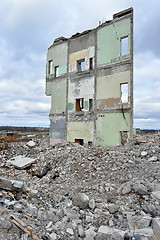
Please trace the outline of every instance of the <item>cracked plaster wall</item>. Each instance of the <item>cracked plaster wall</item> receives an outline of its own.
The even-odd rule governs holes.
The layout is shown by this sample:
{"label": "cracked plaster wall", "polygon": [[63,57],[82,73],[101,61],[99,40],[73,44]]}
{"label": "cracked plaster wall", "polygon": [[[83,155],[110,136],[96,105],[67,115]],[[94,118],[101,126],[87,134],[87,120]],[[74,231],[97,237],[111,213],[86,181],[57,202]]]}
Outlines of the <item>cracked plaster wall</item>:
{"label": "cracked plaster wall", "polygon": [[[51,128],[51,139],[53,144],[59,142],[66,140],[73,143],[77,139],[83,139],[85,145],[90,141],[97,145],[108,146],[116,145],[121,143],[121,132],[127,132],[129,138],[132,134],[133,122],[133,18],[132,9],[119,15],[115,14],[113,20],[101,25],[95,29],[80,34],[76,34],[69,39],[55,43],[49,48],[47,58],[47,68],[48,66],[48,61],[53,60],[53,72],[46,77],[46,95],[51,96],[52,100],[50,116]],[[120,85],[123,83],[128,83],[128,103],[121,104],[121,90]],[[128,53],[122,56],[121,49],[121,38],[128,37]],[[84,98],[84,107],[80,112],[76,112],[76,98]],[[78,72],[77,65],[77,60],[85,59],[85,68],[83,72]],[[59,65],[59,77],[54,77],[54,67]],[[93,58],[93,70],[89,69],[89,58]],[[93,99],[93,109],[89,112],[89,99]]]}

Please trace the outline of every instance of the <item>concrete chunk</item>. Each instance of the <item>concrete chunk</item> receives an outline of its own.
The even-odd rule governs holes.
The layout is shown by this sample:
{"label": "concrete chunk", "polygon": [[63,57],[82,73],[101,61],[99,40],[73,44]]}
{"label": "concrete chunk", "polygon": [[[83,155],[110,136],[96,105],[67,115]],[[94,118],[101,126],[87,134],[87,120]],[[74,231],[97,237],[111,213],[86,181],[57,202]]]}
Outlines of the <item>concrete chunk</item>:
{"label": "concrete chunk", "polygon": [[159,219],[157,218],[153,218],[152,221],[152,226],[154,235],[154,239],[156,240],[159,240],[160,234],[160,217]]}
{"label": "concrete chunk", "polygon": [[31,141],[30,140],[27,144],[27,146],[32,147],[34,147],[35,146],[35,142]]}
{"label": "concrete chunk", "polygon": [[12,164],[15,168],[22,169],[26,169],[24,168],[28,167],[36,161],[36,159],[25,157],[20,155],[14,158],[16,160],[12,161],[11,162],[11,166]]}
{"label": "concrete chunk", "polygon": [[83,193],[80,193],[76,194],[73,198],[73,205],[74,205],[81,208],[82,209],[83,209],[87,208],[89,201],[89,199],[87,195]]}
{"label": "concrete chunk", "polygon": [[23,182],[18,181],[16,180],[12,180],[5,178],[0,177],[0,188],[3,189],[11,191],[21,191],[23,188]]}

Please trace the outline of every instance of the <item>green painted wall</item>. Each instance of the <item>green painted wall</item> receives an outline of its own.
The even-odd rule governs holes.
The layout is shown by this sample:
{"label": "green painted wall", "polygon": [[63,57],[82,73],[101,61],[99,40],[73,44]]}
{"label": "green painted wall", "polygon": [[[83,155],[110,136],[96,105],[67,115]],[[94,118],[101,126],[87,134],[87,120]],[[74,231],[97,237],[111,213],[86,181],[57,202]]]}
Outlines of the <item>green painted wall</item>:
{"label": "green painted wall", "polygon": [[79,122],[68,122],[67,125],[67,141],[71,142],[75,142],[75,139],[82,139],[84,140],[84,144],[88,144],[88,141],[93,141],[94,126],[94,122],[92,121],[88,122],[84,122],[83,121]]}
{"label": "green painted wall", "polygon": [[50,112],[51,114],[65,112],[66,110],[66,80],[57,80],[59,81],[52,82],[52,90],[51,107],[51,112]]}
{"label": "green painted wall", "polygon": [[96,98],[98,99],[102,99],[113,98],[120,97],[121,92],[120,91],[120,84],[123,83],[128,83],[129,85],[128,90],[129,88],[129,97],[130,95],[130,71],[124,71],[126,72],[121,72],[110,75],[105,76],[97,78],[97,89]]}
{"label": "green painted wall", "polygon": [[59,66],[59,76],[63,75],[63,74],[67,73],[67,55],[68,43],[64,43],[56,45],[55,45],[51,47],[48,51],[47,58],[47,76],[48,74],[48,68],[49,66],[48,61],[52,60],[53,62],[53,68],[52,73],[54,76],[54,70],[55,66]]}
{"label": "green painted wall", "polygon": [[52,83],[50,82],[46,82],[46,92],[45,92],[47,96],[51,96],[52,92]]}
{"label": "green painted wall", "polygon": [[80,98],[84,98],[84,106],[83,111],[89,111],[89,99],[93,99],[94,97],[94,78],[92,77],[85,77],[87,78],[78,79],[75,81],[73,81],[69,80],[68,93],[68,109],[70,113],[76,111],[76,99]]}
{"label": "green painted wall", "polygon": [[72,102],[68,103],[68,110],[74,110],[74,106],[75,108],[74,103],[70,103]]}
{"label": "green painted wall", "polygon": [[[96,128],[96,136],[97,140],[96,143],[97,145],[106,146],[111,146],[115,145],[120,144],[121,140],[120,133],[120,131],[129,131],[130,127],[130,115],[129,113],[125,113],[125,115],[126,121],[123,117],[123,114],[121,113],[111,113],[109,114],[99,114],[97,115]],[[126,122],[127,120],[127,124]]]}
{"label": "green painted wall", "polygon": [[130,58],[130,54],[127,55],[121,56],[121,38],[125,36],[128,36],[128,52],[130,53],[130,38],[131,40],[130,33],[130,19],[125,19],[122,21],[116,22],[103,28],[99,29],[97,33],[98,53],[97,52],[98,60],[98,65],[103,64],[109,63],[113,63],[117,62],[121,60],[125,60]]}
{"label": "green painted wall", "polygon": [[89,109],[89,101],[84,101],[84,109],[87,110]]}

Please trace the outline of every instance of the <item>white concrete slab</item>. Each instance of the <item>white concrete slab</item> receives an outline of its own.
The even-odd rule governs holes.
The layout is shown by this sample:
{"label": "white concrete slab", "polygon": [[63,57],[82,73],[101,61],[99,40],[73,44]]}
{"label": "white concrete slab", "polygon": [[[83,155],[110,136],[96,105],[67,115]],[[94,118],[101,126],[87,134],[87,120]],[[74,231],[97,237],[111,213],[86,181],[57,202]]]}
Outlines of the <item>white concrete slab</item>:
{"label": "white concrete slab", "polygon": [[36,159],[30,158],[20,155],[14,158],[16,160],[11,161],[11,165],[12,165],[16,168],[20,169],[24,169],[32,164],[36,161]]}

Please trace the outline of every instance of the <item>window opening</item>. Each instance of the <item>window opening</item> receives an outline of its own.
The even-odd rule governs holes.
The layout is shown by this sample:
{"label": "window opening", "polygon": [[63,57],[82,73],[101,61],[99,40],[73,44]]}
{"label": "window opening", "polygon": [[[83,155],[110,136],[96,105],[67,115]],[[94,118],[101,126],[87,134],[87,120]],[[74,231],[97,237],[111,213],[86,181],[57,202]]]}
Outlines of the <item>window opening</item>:
{"label": "window opening", "polygon": [[77,143],[81,145],[84,145],[84,140],[82,139],[75,139],[75,143]]}
{"label": "window opening", "polygon": [[93,109],[93,99],[89,99],[89,111],[92,111]]}
{"label": "window opening", "polygon": [[120,132],[121,136],[121,144],[123,145],[128,142],[128,131],[122,131]]}
{"label": "window opening", "polygon": [[92,141],[88,141],[88,146],[92,146]]}
{"label": "window opening", "polygon": [[77,63],[77,70],[78,72],[85,71],[85,59],[80,59],[82,60],[78,60]]}
{"label": "window opening", "polygon": [[125,84],[121,84],[121,103],[128,103],[128,83],[123,83]]}
{"label": "window opening", "polygon": [[55,69],[55,77],[58,77],[59,75],[59,66],[56,66]]}
{"label": "window opening", "polygon": [[93,68],[93,58],[90,58],[89,61],[89,69],[92,70]]}
{"label": "window opening", "polygon": [[84,107],[84,98],[78,98],[80,99],[76,99],[76,111],[81,111]]}
{"label": "window opening", "polygon": [[48,74],[52,74],[53,68],[53,61],[51,59],[48,63]]}
{"label": "window opening", "polygon": [[128,37],[125,37],[121,39],[121,56],[127,55],[128,53]]}

